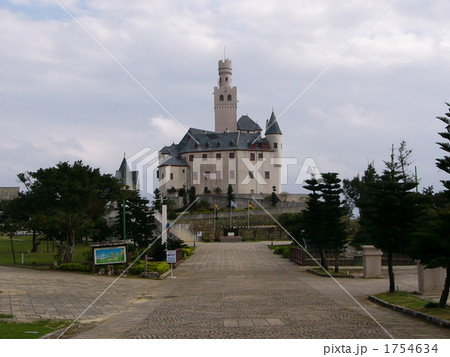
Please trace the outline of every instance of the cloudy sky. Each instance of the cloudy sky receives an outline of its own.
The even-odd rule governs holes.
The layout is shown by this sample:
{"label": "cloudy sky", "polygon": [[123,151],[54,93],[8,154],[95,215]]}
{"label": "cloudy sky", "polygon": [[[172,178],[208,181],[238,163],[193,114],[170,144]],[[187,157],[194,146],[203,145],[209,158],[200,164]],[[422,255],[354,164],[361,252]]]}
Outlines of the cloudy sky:
{"label": "cloudy sky", "polygon": [[342,178],[350,178],[363,171],[371,160],[380,171],[389,156],[390,146],[404,140],[413,151],[413,167],[417,166],[422,187],[432,185],[441,191],[439,180],[446,177],[435,168],[435,158],[443,156],[435,143],[443,127],[435,117],[445,113],[450,96],[450,2],[446,0],[377,0],[299,0],[295,1],[223,0],[152,1],[147,0],[0,0],[0,186],[17,186],[16,173],[55,165],[59,161],[81,160],[108,173],[114,173],[119,166],[125,151],[127,158],[146,147],[155,150],[179,140],[189,127],[213,130],[214,116],[212,91],[217,82],[217,61],[227,55],[233,62],[233,84],[238,87],[238,115],[247,114],[262,126],[274,107],[283,135],[284,156],[298,159],[299,165],[289,166],[289,180],[284,190],[299,193],[302,187],[294,183],[305,158],[312,157],[321,171],[337,171]]}

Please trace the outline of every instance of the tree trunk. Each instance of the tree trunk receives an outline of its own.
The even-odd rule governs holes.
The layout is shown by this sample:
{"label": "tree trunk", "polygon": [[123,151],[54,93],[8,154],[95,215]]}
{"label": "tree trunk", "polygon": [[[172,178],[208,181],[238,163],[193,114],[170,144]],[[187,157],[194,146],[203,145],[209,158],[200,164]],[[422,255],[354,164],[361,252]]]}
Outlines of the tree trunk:
{"label": "tree trunk", "polygon": [[389,283],[389,291],[391,292],[395,292],[395,280],[393,268],[393,255],[391,251],[388,251],[388,265]]}
{"label": "tree trunk", "polygon": [[444,307],[446,306],[449,294],[450,282],[450,267],[447,267],[446,270],[446,277],[443,291],[442,292],[440,299],[439,304],[440,307]]}
{"label": "tree trunk", "polygon": [[67,234],[67,244],[64,256],[64,263],[70,263],[73,261],[73,257],[75,246],[75,233],[73,229],[69,229],[68,233]]}
{"label": "tree trunk", "polygon": [[38,251],[38,247],[39,243],[37,241],[37,233],[35,229],[33,229],[32,240],[32,252],[36,252]]}
{"label": "tree trunk", "polygon": [[321,263],[322,267],[327,271],[328,271],[328,264],[327,259],[325,253],[325,251],[323,247],[320,247],[319,250],[320,251]]}
{"label": "tree trunk", "polygon": [[335,250],[335,263],[334,272],[337,273],[339,272],[339,250]]}
{"label": "tree trunk", "polygon": [[13,236],[11,233],[9,236],[10,238],[12,252],[14,265],[15,263],[16,265],[15,250],[14,252]]}

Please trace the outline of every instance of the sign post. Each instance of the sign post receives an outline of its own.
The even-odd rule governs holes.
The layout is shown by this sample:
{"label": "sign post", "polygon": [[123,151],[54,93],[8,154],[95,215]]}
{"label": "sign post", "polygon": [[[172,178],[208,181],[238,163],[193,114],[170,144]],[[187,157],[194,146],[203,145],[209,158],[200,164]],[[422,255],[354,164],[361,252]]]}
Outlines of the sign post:
{"label": "sign post", "polygon": [[176,264],[176,250],[168,250],[167,253],[167,263],[170,264],[171,268],[171,274],[170,278],[177,278],[173,276],[173,264]]}

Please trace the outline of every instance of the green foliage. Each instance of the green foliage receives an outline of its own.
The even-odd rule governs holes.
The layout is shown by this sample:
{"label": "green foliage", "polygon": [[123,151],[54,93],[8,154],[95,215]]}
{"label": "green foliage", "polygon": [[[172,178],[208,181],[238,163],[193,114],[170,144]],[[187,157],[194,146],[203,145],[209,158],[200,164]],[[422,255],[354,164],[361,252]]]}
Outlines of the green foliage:
{"label": "green foliage", "polygon": [[412,152],[406,149],[406,142],[401,142],[397,155],[393,145],[391,149],[390,161],[385,161],[385,168],[381,176],[376,178],[373,182],[367,184],[365,194],[359,203],[364,215],[361,215],[360,223],[367,235],[376,247],[384,251],[387,255],[388,259],[389,287],[390,291],[395,291],[395,279],[392,263],[393,253],[405,253],[406,249],[411,243],[413,235],[418,229],[417,225],[423,209],[423,200],[421,196],[411,191],[417,184],[411,174],[407,171],[409,156]]}
{"label": "green foliage", "polygon": [[321,265],[328,271],[328,264],[324,249],[332,249],[335,253],[335,271],[339,272],[338,260],[339,254],[344,248],[347,238],[346,229],[343,218],[347,211],[344,207],[341,201],[340,196],[343,191],[340,186],[341,181],[338,177],[338,173],[322,173],[322,178],[323,182],[321,183],[314,177],[305,181],[306,185],[303,187],[310,192],[306,208],[303,212],[303,226],[305,233],[305,239],[309,240],[318,248],[321,259]]}
{"label": "green foliage", "polygon": [[274,254],[281,255],[282,255],[283,258],[289,258],[290,254],[290,252],[291,246],[286,246],[287,245],[283,246],[276,246],[274,249]]}
{"label": "green foliage", "polygon": [[170,235],[167,240],[167,250],[175,250],[181,248],[187,247],[186,243],[182,240],[175,236],[171,235]]}
{"label": "green foliage", "polygon": [[273,186],[272,188],[272,192],[270,198],[271,203],[272,207],[275,207],[280,201],[276,193],[276,186]]}
{"label": "green foliage", "polygon": [[211,210],[211,205],[207,200],[203,199],[199,201],[201,202],[196,203],[198,204],[197,205],[196,211],[199,212],[210,212]]}
{"label": "green foliage", "polygon": [[183,254],[183,258],[185,259],[193,254],[193,250],[191,248],[187,247],[183,247],[182,250]]}
{"label": "green foliage", "polygon": [[169,271],[170,267],[168,263],[164,262],[162,262],[156,266],[156,271],[160,276],[166,272]]}
{"label": "green foliage", "polygon": [[172,220],[173,220],[177,219],[178,215],[175,211],[169,211],[167,214],[167,219]]}
{"label": "green foliage", "polygon": [[228,206],[226,207],[230,207],[231,205],[231,201],[233,201],[234,200],[233,189],[231,184],[229,184],[227,188],[227,196]]}
{"label": "green foliage", "polygon": [[85,165],[80,161],[76,161],[72,166],[67,162],[60,162],[55,167],[19,174],[18,177],[28,191],[19,198],[31,204],[26,206],[26,213],[36,225],[36,229],[64,242],[63,262],[72,262],[74,247],[77,240],[86,233],[86,229],[92,226],[95,221],[106,214],[110,208],[110,203],[118,199],[121,193],[121,185],[119,181],[110,175],[102,175],[99,169],[95,169]]}
{"label": "green foliage", "polygon": [[191,205],[190,210],[191,211],[195,211],[197,207],[196,208],[197,204],[198,203],[194,203],[197,197],[196,194],[196,190],[194,186],[191,186],[188,190],[189,205]]}
{"label": "green foliage", "polygon": [[126,190],[124,193],[124,200],[120,202],[116,210],[117,212],[117,217],[113,229],[116,235],[124,239],[124,228],[123,224],[124,220],[124,214],[123,205],[125,202],[125,224],[126,238],[132,240],[137,247],[146,247],[148,246],[153,235],[153,232],[156,227],[154,216],[154,211],[148,206],[149,202],[148,200],[141,197],[139,192]]}
{"label": "green foliage", "polygon": [[[170,265],[165,262],[153,262],[147,264],[147,271],[150,272],[156,272],[160,275],[161,275],[168,271],[170,269]],[[139,262],[128,269],[128,273],[131,275],[139,275],[145,271],[145,262],[141,261],[139,261]]]}
{"label": "green foliage", "polygon": [[[40,338],[45,335],[51,332],[61,329],[70,325],[72,321],[50,320],[40,320],[32,323],[10,322],[0,321],[0,338],[5,339],[35,339]],[[29,331],[34,331],[38,333],[26,333]]]}
{"label": "green foliage", "polygon": [[57,268],[58,270],[67,271],[87,272],[90,272],[91,270],[92,269],[88,266],[82,264],[76,263],[62,263],[64,264],[60,264]]}
{"label": "green foliage", "polygon": [[153,208],[161,213],[162,211],[161,194],[159,189],[157,187],[154,191],[153,199],[152,204],[153,204]]}
{"label": "green foliage", "polygon": [[299,242],[302,243],[303,217],[303,212],[297,213],[284,213],[278,216],[278,221],[282,227],[284,227],[291,235],[294,238]]}

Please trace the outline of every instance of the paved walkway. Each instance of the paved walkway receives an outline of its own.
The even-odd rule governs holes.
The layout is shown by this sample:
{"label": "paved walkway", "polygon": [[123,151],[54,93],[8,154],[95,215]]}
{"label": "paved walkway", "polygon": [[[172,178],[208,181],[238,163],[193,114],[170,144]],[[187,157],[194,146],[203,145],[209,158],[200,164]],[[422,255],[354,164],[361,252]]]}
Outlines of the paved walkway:
{"label": "paved walkway", "polygon": [[[81,320],[98,321],[84,326],[94,328],[76,330],[66,336],[78,338],[388,338],[385,328],[394,338],[450,338],[450,331],[378,306],[365,299],[368,294],[388,290],[388,279],[339,279],[340,283],[373,315],[383,328],[371,318],[332,279],[319,277],[306,272],[304,268],[273,254],[264,243],[240,243],[230,244],[206,243],[198,246],[195,254],[175,271],[176,278],[157,281],[138,279],[120,279]],[[15,313],[22,310],[25,317],[41,316],[38,306],[53,318],[60,314],[66,318],[77,315],[111,282],[111,278],[103,277],[33,271],[0,267],[1,279],[0,283],[1,313]],[[400,289],[415,290],[417,285],[413,267],[396,269]]]}

